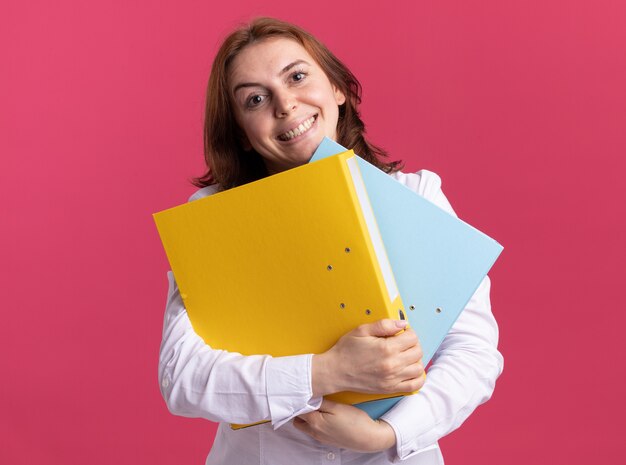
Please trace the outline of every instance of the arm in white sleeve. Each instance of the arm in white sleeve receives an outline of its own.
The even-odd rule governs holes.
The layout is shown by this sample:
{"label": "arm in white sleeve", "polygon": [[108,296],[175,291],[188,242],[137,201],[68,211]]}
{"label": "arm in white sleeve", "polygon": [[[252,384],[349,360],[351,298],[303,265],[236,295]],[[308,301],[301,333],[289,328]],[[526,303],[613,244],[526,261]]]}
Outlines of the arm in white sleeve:
{"label": "arm in white sleeve", "polygon": [[193,330],[173,275],[168,272],[169,288],[159,360],[158,376],[162,395],[170,411],[175,414],[190,417],[201,417],[209,420],[244,424],[270,419],[276,429],[296,416],[319,408],[322,398],[312,398],[311,368],[312,354],[284,357],[272,357],[267,355],[249,356],[210,348]]}
{"label": "arm in white sleeve", "polygon": [[[497,350],[498,336],[498,327],[491,310],[489,295],[490,281],[486,276],[438,350],[429,369],[424,387],[415,395],[406,397],[382,417],[394,429],[396,436],[396,461],[406,459],[420,452],[460,426],[475,409],[490,398],[495,386],[495,382],[503,368],[503,357]],[[419,187],[405,181],[407,185],[452,214],[453,210],[441,191],[441,180],[433,173],[422,172],[421,179],[413,179],[419,183]]]}

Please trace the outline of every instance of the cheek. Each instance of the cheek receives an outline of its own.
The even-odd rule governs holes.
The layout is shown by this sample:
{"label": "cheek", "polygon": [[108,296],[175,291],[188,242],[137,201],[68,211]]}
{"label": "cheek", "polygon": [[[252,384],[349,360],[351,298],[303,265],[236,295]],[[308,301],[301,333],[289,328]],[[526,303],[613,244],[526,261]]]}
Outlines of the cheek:
{"label": "cheek", "polygon": [[333,93],[331,93],[326,95],[326,99],[324,104],[325,112],[325,116],[326,120],[335,125],[337,124],[339,113],[339,107],[337,102]]}
{"label": "cheek", "polygon": [[320,102],[325,110],[326,115],[326,119],[333,120],[337,119],[339,111],[338,110],[339,103],[337,101],[337,97],[334,91],[329,84],[328,87],[322,90],[320,90],[317,97]]}
{"label": "cheek", "polygon": [[270,129],[265,118],[260,117],[260,115],[252,115],[244,118],[240,121],[240,126],[248,138],[252,141],[262,139],[263,137],[267,137],[270,133]]}

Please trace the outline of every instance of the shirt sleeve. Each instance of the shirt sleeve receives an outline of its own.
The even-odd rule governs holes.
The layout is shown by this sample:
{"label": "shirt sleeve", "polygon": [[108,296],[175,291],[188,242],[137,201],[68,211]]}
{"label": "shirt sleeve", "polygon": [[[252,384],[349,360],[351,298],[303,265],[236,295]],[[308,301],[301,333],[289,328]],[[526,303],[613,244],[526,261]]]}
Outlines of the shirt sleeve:
{"label": "shirt sleeve", "polygon": [[[460,426],[467,417],[481,404],[490,399],[495,383],[503,368],[503,356],[497,351],[498,327],[492,312],[489,298],[490,280],[486,276],[462,312],[433,358],[424,386],[418,394],[406,397],[380,418],[392,426],[396,435],[396,448],[392,458],[396,462],[406,459],[430,447],[441,438]],[[424,170],[413,175],[399,174],[395,178],[450,213],[455,214],[441,190],[441,179],[435,174]]]}
{"label": "shirt sleeve", "polygon": [[193,329],[172,273],[168,272],[169,287],[159,359],[158,373],[161,392],[169,410],[174,414],[189,417],[201,417],[212,421],[245,424],[270,419],[274,428],[278,428],[296,416],[318,409],[321,404],[321,398],[312,398],[311,368],[312,354],[283,357],[273,357],[266,355],[248,356],[211,348]]}

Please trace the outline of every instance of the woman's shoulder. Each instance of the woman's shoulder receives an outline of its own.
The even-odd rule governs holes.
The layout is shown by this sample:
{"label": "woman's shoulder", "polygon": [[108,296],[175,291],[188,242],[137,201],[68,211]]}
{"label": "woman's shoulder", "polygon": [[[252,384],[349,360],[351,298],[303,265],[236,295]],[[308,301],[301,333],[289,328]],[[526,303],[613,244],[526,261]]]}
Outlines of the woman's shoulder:
{"label": "woman's shoulder", "polygon": [[201,188],[189,197],[188,202],[191,202],[197,200],[201,198],[206,197],[215,193],[219,190],[219,185],[215,184],[213,185],[212,185]]}
{"label": "woman's shoulder", "polygon": [[428,170],[421,170],[414,173],[410,173],[396,172],[391,174],[392,177],[410,189],[456,217],[456,213],[443,193],[442,188],[442,179],[435,173]]}
{"label": "woman's shoulder", "polygon": [[441,190],[442,181],[438,174],[428,170],[423,169],[413,173],[406,173],[398,171],[391,174],[392,177],[404,185],[425,198],[431,198],[436,197]]}

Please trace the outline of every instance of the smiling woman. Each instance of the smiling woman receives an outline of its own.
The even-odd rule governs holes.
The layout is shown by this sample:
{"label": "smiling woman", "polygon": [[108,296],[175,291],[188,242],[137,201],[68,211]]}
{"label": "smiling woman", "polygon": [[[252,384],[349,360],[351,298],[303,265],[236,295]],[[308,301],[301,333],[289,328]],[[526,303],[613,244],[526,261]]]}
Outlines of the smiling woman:
{"label": "smiling woman", "polygon": [[303,46],[293,40],[277,37],[249,45],[238,54],[231,63],[229,81],[231,85],[236,121],[243,132],[242,145],[246,150],[254,149],[262,158],[270,174],[300,165],[308,161],[324,136],[336,139],[337,125],[339,117],[339,106],[345,103],[346,98],[342,91],[331,83],[324,72]]}
{"label": "smiling woman", "polygon": [[[349,69],[312,35],[294,25],[270,18],[259,18],[247,26],[235,31],[225,39],[214,60],[207,88],[204,133],[205,159],[208,171],[194,182],[199,187],[214,185],[226,189],[267,176],[268,170],[264,155],[278,155],[261,150],[261,145],[255,145],[252,140],[257,138],[258,129],[245,124],[258,114],[273,115],[282,109],[276,105],[291,105],[286,114],[280,117],[285,129],[272,144],[289,140],[308,125],[317,126],[315,136],[309,139],[319,143],[324,135],[328,135],[343,145],[352,148],[362,157],[387,172],[400,169],[400,162],[387,162],[385,152],[365,139],[364,134],[365,125],[359,116],[358,107],[361,101],[361,85]],[[316,112],[315,121],[309,121],[313,115],[303,113],[307,105],[310,111],[321,105],[330,113]],[[310,157],[316,146],[315,146],[302,151]],[[317,120],[320,115],[325,119],[323,126]],[[260,121],[264,126],[277,123]],[[328,118],[336,121],[333,127]],[[261,112],[252,111],[258,106]],[[303,117],[298,121],[293,115]]]}
{"label": "smiling woman", "polygon": [[[192,328],[172,273],[159,361],[159,378],[163,397],[172,413],[220,422],[218,433],[206,464],[311,464],[318,463],[387,464],[402,460],[411,465],[444,463],[436,441],[459,426],[491,394],[502,367],[502,358],[497,349],[498,330],[489,305],[489,278],[485,278],[435,355],[425,383],[421,348],[414,332],[402,321],[382,320],[359,327],[341,337],[326,353],[276,357],[264,355],[245,356],[206,345]],[[360,85],[350,71],[319,41],[296,26],[269,18],[261,18],[229,35],[217,53],[209,80],[205,121],[205,154],[207,173],[195,181],[201,189],[189,199],[193,200],[307,163],[325,136],[349,147],[411,189],[454,215],[441,189],[440,177],[427,171],[407,175],[398,171],[398,162],[384,162],[385,153],[364,139],[364,124],[359,117]],[[370,393],[394,393],[420,390],[419,394],[405,397],[376,422],[360,409],[324,400],[324,396],[343,391]],[[235,431],[227,423],[252,423],[262,418],[272,422]]]}

